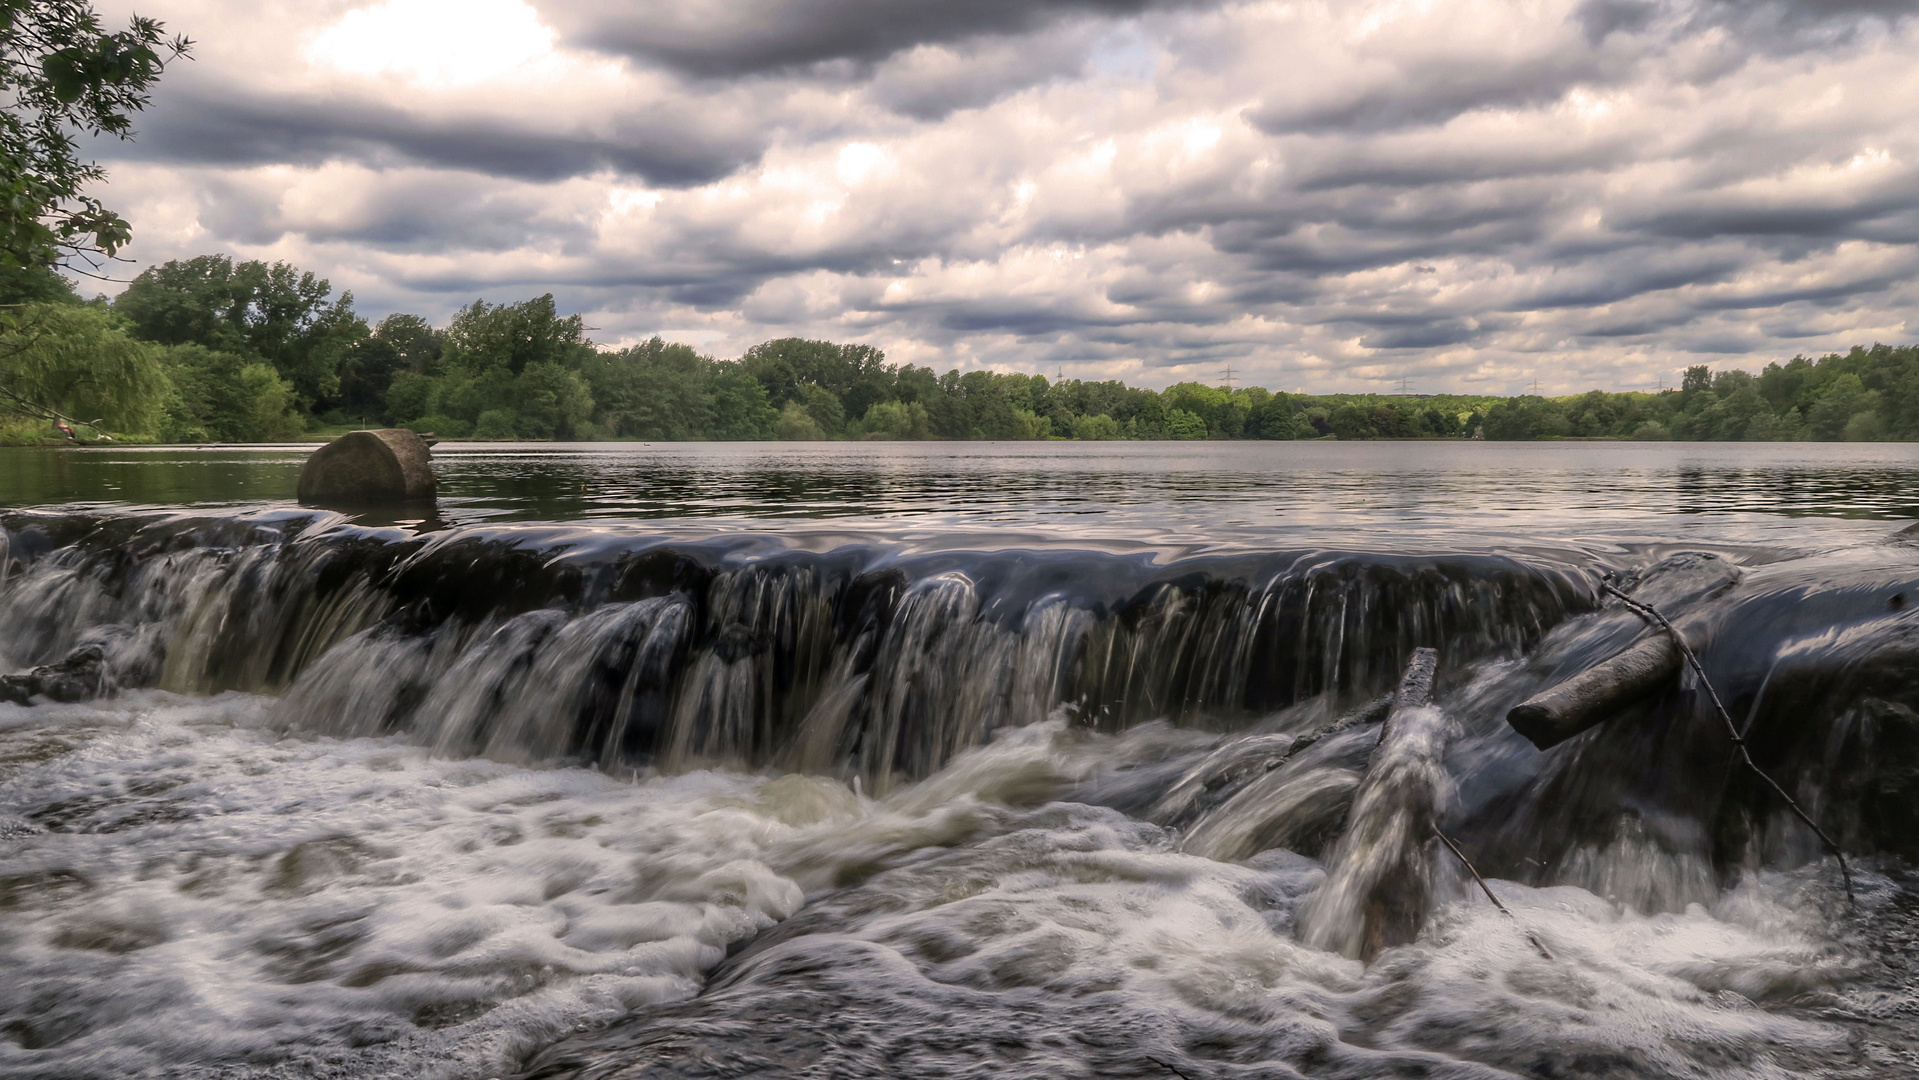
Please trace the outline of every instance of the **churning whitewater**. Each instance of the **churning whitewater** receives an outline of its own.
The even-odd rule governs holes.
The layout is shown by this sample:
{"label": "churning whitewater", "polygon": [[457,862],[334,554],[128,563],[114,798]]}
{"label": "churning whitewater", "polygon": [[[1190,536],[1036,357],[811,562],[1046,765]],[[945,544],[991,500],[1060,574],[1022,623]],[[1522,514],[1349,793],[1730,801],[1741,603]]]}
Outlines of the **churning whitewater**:
{"label": "churning whitewater", "polygon": [[[665,535],[635,526],[471,525],[418,533],[310,511],[62,511],[0,517],[0,1019],[0,1073],[10,1077],[844,1077],[1907,1076],[1919,1067],[1919,1000],[1912,991],[1919,816],[1919,548],[1901,537],[1821,549],[1260,550],[1183,554],[1064,544],[923,548],[880,538],[809,544],[762,534]],[[1512,707],[1644,639],[1650,629],[1601,580],[1682,620],[1749,748],[1855,861],[1857,905],[1847,905],[1833,858],[1773,794],[1731,765],[1731,745],[1688,674],[1543,751],[1506,723]],[[1506,910],[1490,903],[1439,833],[1470,857]]]}

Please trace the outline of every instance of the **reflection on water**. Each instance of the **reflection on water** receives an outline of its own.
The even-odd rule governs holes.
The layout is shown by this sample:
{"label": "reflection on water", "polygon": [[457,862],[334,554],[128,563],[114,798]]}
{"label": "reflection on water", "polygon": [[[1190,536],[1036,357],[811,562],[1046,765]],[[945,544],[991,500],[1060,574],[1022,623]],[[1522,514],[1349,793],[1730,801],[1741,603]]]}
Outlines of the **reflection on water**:
{"label": "reflection on water", "polygon": [[[1157,542],[1448,540],[1712,539],[1722,542],[1803,542],[1816,536],[1788,518],[1893,519],[1919,517],[1919,450],[1902,444],[1304,443],[589,444],[441,444],[434,453],[447,520],[646,520],[696,518],[708,527],[765,529],[773,521],[833,520],[839,528],[928,534],[959,529]],[[88,503],[230,505],[288,502],[308,446],[0,450],[0,506]]]}

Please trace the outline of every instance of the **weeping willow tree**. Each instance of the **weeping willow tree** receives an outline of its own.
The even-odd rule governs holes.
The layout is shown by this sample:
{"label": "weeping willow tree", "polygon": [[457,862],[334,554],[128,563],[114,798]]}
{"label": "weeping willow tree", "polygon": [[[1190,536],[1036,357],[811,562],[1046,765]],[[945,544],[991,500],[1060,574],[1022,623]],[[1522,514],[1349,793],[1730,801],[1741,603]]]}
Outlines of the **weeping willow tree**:
{"label": "weeping willow tree", "polygon": [[80,429],[83,439],[107,434],[146,440],[157,437],[166,402],[174,390],[152,346],[132,339],[115,327],[109,314],[88,305],[33,304],[17,309],[0,327],[0,438],[17,443],[55,435],[57,423]]}

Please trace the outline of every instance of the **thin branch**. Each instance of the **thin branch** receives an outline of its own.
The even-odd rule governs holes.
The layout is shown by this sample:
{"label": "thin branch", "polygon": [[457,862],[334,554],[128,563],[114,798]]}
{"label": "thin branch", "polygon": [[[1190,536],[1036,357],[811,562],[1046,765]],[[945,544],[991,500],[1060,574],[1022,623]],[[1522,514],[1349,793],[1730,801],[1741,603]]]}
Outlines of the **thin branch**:
{"label": "thin branch", "polygon": [[[68,271],[96,281],[126,284],[132,282],[132,278],[123,279],[81,268],[69,262],[62,264],[62,268]],[[113,261],[129,261],[117,259]]]}
{"label": "thin branch", "polygon": [[[1472,876],[1486,896],[1501,913],[1517,922],[1517,918],[1492,891],[1486,881],[1456,842],[1435,825],[1433,832],[1457,858]],[[1544,958],[1550,961],[1557,959],[1531,929],[1525,927],[1525,932],[1529,941]]]}
{"label": "thin branch", "polygon": [[1650,605],[1636,601],[1608,581],[1601,581],[1602,589],[1621,600],[1626,606],[1663,629],[1671,638],[1705,689],[1739,756],[1746,766],[1780,797],[1793,813],[1812,830],[1837,859],[1849,905],[1857,906],[1849,865],[1841,848],[1784,788],[1754,762],[1745,739],[1707,676],[1702,664],[1683,637],[1666,617]]}

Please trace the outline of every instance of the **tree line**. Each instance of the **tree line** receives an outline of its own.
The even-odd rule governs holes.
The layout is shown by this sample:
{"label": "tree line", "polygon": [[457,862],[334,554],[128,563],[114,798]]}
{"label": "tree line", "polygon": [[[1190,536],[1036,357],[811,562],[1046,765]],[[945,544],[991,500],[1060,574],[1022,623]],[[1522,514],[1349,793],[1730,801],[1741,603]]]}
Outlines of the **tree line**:
{"label": "tree line", "polygon": [[16,313],[0,331],[0,392],[42,408],[0,416],[0,441],[33,442],[53,435],[47,411],[90,422],[117,437],[165,442],[264,441],[366,425],[404,426],[450,438],[547,440],[1134,439],[1627,438],[1653,440],[1919,439],[1919,347],[1882,346],[1771,364],[1762,373],[1689,367],[1679,388],[1656,393],[1590,393],[1567,397],[1300,395],[1186,382],[1156,392],[1115,381],[1049,380],[1042,376],[892,364],[874,346],[788,338],[764,342],[729,360],[657,338],[616,350],[595,345],[579,315],[561,315],[551,294],[508,304],[476,300],[439,327],[419,315],[393,314],[370,324],[325,280],[287,265],[208,255],[145,269],[115,300],[82,301],[61,276],[40,268],[0,268],[0,302]]}

